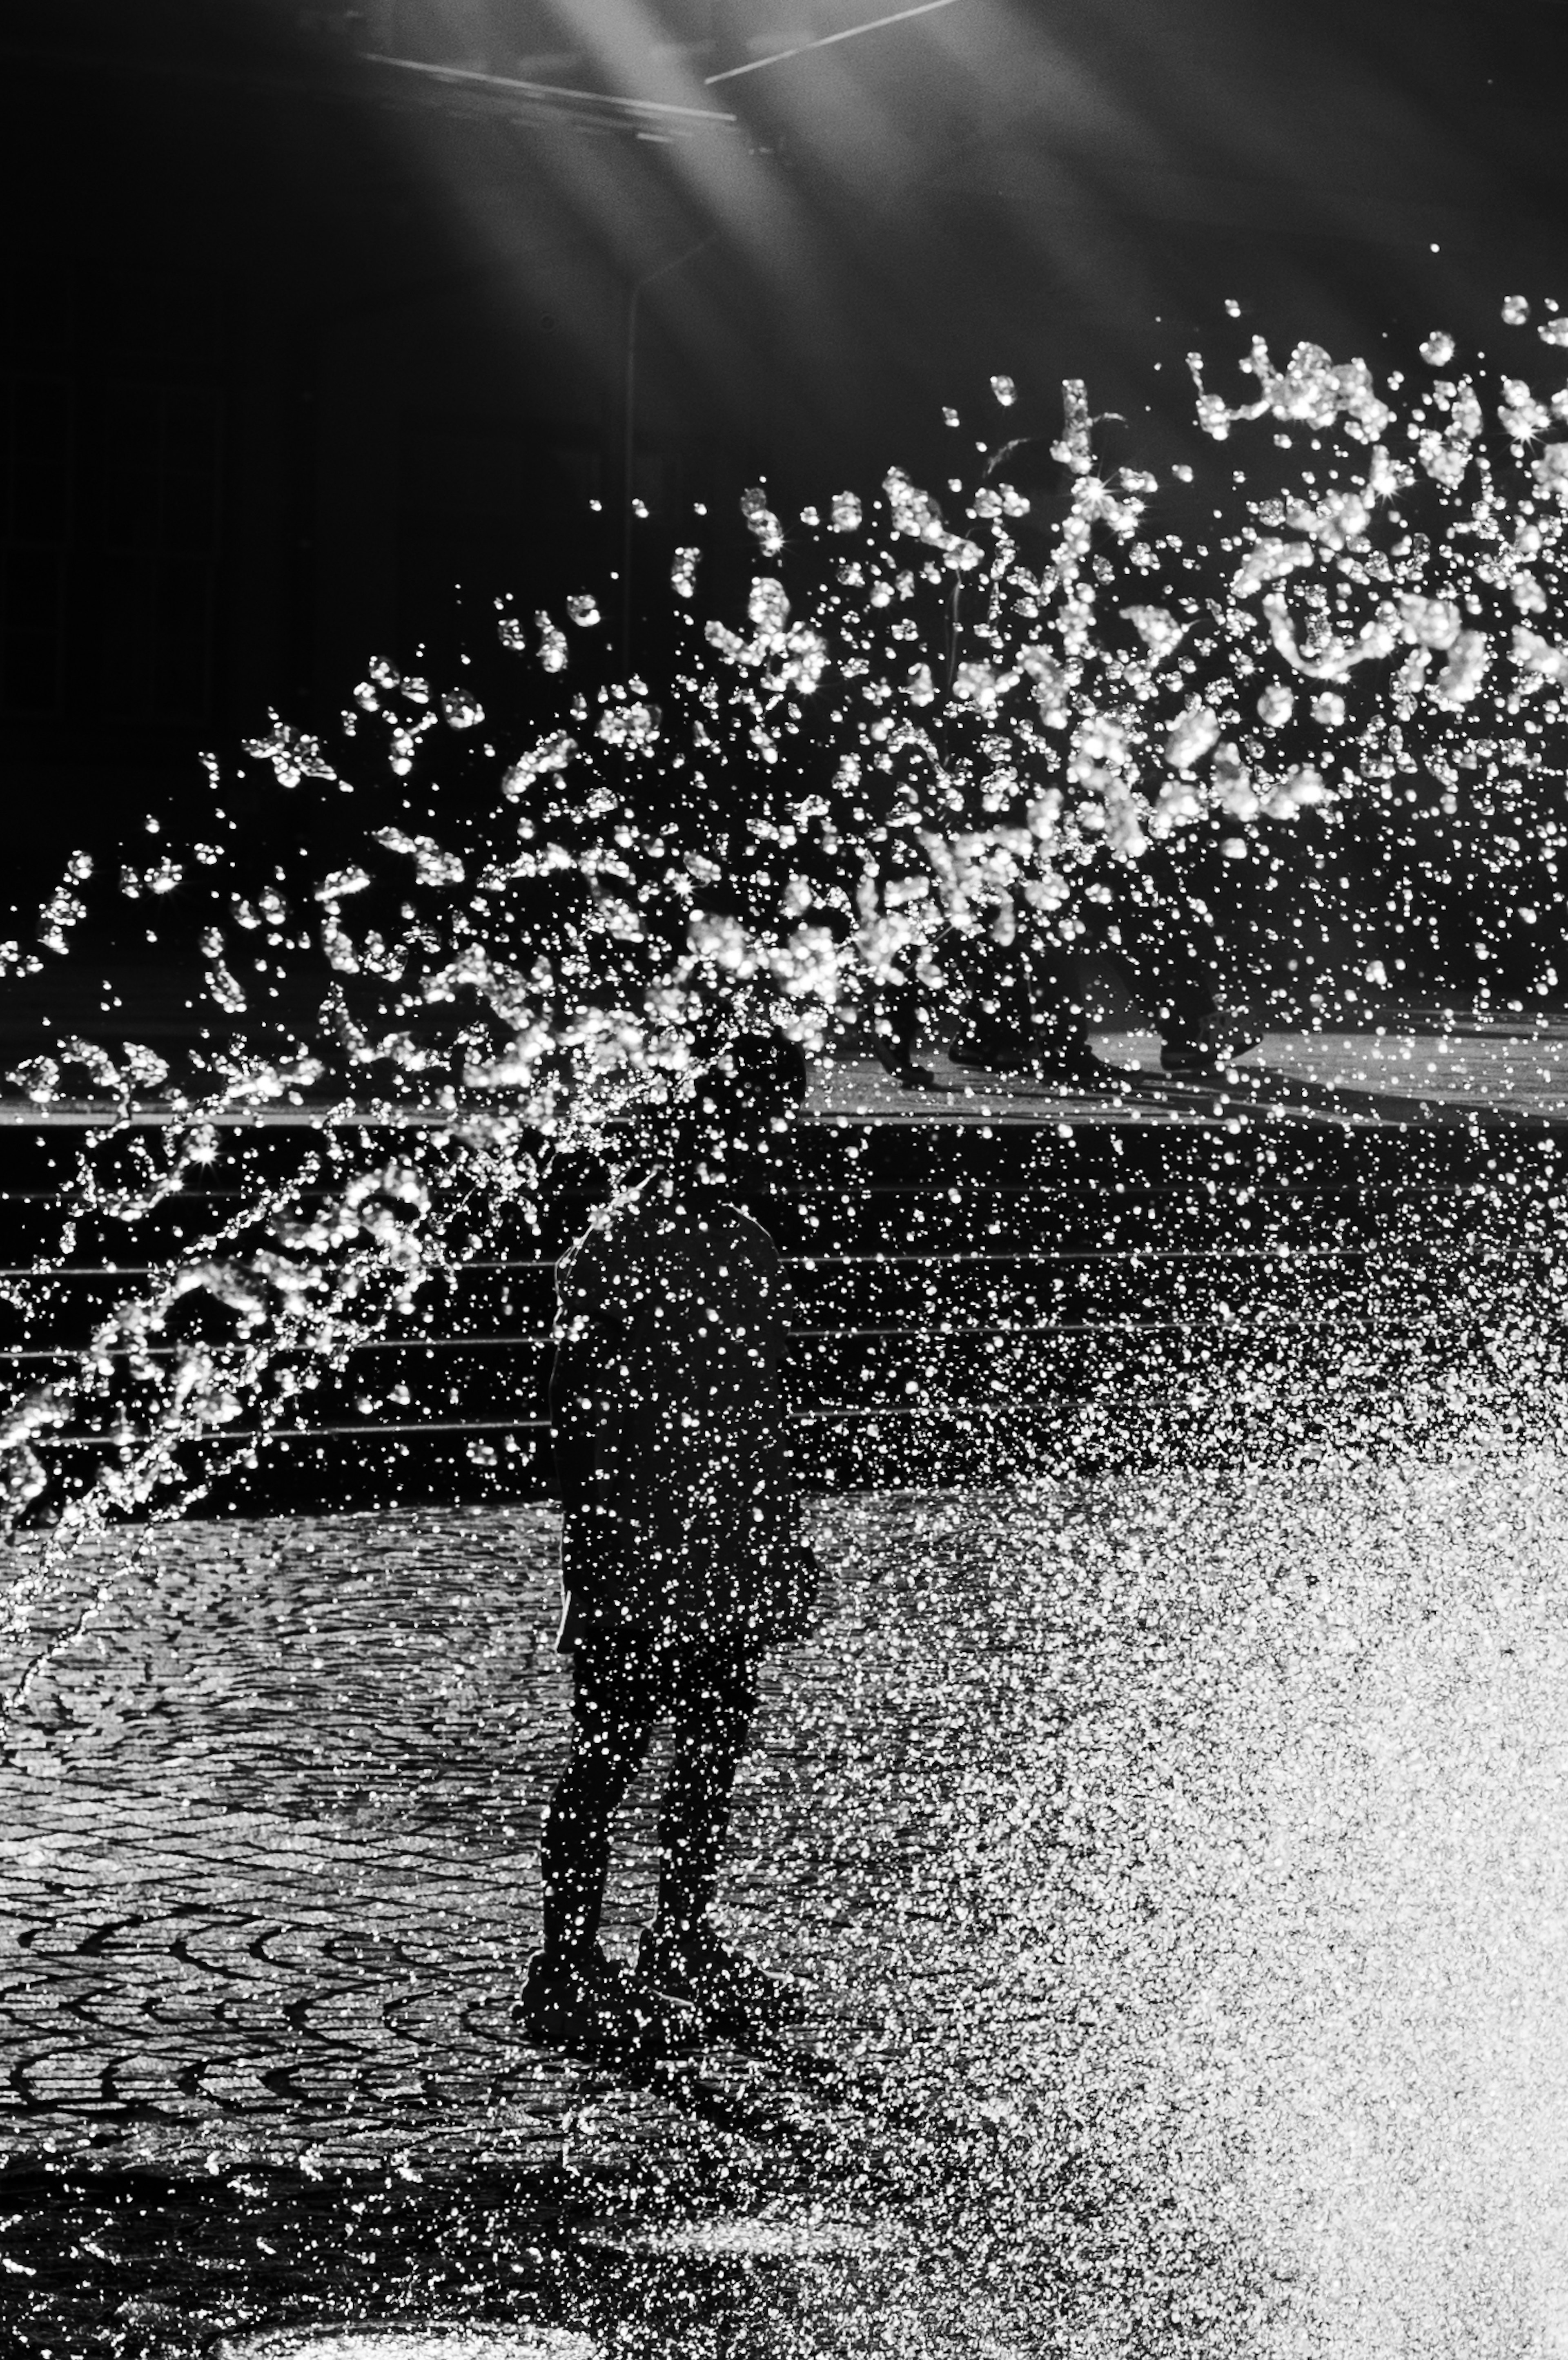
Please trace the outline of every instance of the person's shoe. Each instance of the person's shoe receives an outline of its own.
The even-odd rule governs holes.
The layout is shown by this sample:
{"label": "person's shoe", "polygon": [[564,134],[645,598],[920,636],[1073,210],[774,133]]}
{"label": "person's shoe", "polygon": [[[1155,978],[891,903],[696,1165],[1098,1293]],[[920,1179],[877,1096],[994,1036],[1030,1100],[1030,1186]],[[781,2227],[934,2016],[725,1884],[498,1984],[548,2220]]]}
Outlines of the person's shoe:
{"label": "person's shoe", "polygon": [[1101,1058],[1083,1039],[1038,1050],[1028,1069],[1031,1077],[1049,1083],[1065,1083],[1073,1087],[1097,1092],[1122,1085],[1124,1078],[1119,1069]]}
{"label": "person's shoe", "polygon": [[703,2026],[696,2011],[676,1997],[639,1985],[596,1946],[585,1958],[550,1959],[542,1951],[531,1957],[517,2015],[530,2040],[592,2062],[641,2065],[691,2054],[702,2046]]}
{"label": "person's shoe", "polygon": [[1115,1071],[1096,1055],[1084,1037],[1072,1036],[1052,1040],[1017,1034],[968,1033],[955,1037],[949,1053],[953,1063],[962,1068],[1007,1074],[1047,1083],[1062,1082],[1098,1090],[1119,1078]]}
{"label": "person's shoe", "polygon": [[962,1068],[999,1072],[1022,1072],[1028,1069],[1033,1052],[1025,1035],[998,1030],[974,1028],[953,1038],[949,1052],[952,1062]]}
{"label": "person's shoe", "polygon": [[681,1940],[646,1928],[640,1940],[637,1971],[637,1982],[663,1997],[694,2008],[709,2029],[743,2041],[806,2021],[805,1995],[791,1979],[766,1972],[703,1924]]}

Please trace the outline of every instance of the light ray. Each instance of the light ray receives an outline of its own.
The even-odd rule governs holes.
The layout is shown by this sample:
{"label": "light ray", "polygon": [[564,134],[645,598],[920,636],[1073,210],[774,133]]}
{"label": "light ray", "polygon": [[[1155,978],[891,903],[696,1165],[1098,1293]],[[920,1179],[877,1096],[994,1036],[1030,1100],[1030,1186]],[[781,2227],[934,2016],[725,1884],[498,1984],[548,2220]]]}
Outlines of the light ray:
{"label": "light ray", "polygon": [[919,0],[919,5],[795,46],[703,78],[705,88],[748,74],[811,51],[831,46],[953,5],[953,0]]}
{"label": "light ray", "polygon": [[[737,121],[735,115],[714,108],[702,108],[636,98],[512,77],[502,77],[475,70],[366,52],[365,63],[419,75],[445,85],[477,88],[500,96],[522,97],[531,102],[585,105],[617,115],[657,121],[666,118],[679,118],[718,126],[734,126]],[[934,0],[934,5],[948,5],[948,0]]]}

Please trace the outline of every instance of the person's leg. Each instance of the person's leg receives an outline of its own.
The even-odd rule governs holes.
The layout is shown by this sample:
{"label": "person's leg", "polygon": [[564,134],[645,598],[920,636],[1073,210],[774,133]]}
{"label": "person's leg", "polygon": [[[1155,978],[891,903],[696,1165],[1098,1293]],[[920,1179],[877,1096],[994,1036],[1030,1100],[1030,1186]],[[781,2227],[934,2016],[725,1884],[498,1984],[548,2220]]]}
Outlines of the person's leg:
{"label": "person's leg", "polygon": [[675,1751],[661,1824],[661,1869],[657,1921],[643,1936],[638,1970],[648,1986],[695,2009],[712,2031],[745,2041],[805,2020],[804,1995],[791,1980],[767,1972],[718,1936],[710,1918],[735,1775],[749,1733],[757,1695],[754,1660],[720,1661],[680,1682],[674,1709]]}
{"label": "person's leg", "polygon": [[973,976],[960,1030],[953,1042],[951,1054],[958,1064],[1007,1068],[1026,1065],[1032,1052],[1037,1010],[1031,967],[1026,945],[1016,935],[1004,945],[988,939],[972,958]]}
{"label": "person's leg", "polygon": [[1091,1047],[1079,946],[1085,929],[1073,915],[1048,923],[1022,914],[1011,944],[996,952],[990,974],[971,1000],[964,1033],[952,1046],[954,1062],[1099,1089],[1113,1076]]}
{"label": "person's leg", "polygon": [[518,2013],[530,2038],[592,2060],[642,2064],[694,2052],[704,2038],[702,2018],[695,2008],[642,1987],[602,1952],[597,1939],[608,1867],[611,1822],[645,1756],[657,1700],[646,1666],[601,1637],[592,1648],[574,1650],[574,1730],[571,1757],[550,1806],[541,1847],[544,1922],[543,1948],[531,1959]]}
{"label": "person's leg", "polygon": [[660,1870],[656,1935],[682,1943],[706,1923],[715,1892],[718,1861],[727,1830],[735,1775],[747,1740],[757,1701],[756,1666],[748,1664],[702,1671],[675,1707],[673,1758],[660,1822]]}
{"label": "person's leg", "polygon": [[885,985],[873,1009],[873,1043],[878,1061],[890,1075],[912,1087],[931,1085],[932,1075],[916,1062],[921,1019],[920,996],[919,981],[912,975]]}
{"label": "person's leg", "polygon": [[1224,1005],[1233,982],[1234,962],[1209,898],[1168,847],[1155,847],[1135,866],[1126,866],[1108,879],[1110,926],[1106,931],[1118,947],[1163,1042],[1161,1063],[1170,1070],[1202,1069],[1225,1064],[1253,1043],[1242,1020],[1225,1014]]}
{"label": "person's leg", "polygon": [[646,1679],[630,1664],[617,1662],[603,1643],[579,1645],[573,1656],[574,1724],[571,1755],[547,1811],[540,1850],[544,1955],[550,1961],[587,1956],[596,1943],[609,1863],[612,1820],[647,1755],[652,1716]]}
{"label": "person's leg", "polygon": [[1105,932],[1161,1032],[1189,1032],[1211,1019],[1218,1003],[1225,958],[1207,906],[1192,894],[1166,847],[1152,847],[1138,864],[1117,867],[1106,878]]}

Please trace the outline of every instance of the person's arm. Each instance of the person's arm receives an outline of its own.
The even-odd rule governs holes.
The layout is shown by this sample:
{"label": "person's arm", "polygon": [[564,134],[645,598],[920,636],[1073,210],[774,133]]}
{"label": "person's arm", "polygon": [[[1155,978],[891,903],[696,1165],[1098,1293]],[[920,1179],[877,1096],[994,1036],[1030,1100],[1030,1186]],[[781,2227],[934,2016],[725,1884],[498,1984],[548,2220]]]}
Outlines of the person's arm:
{"label": "person's arm", "polygon": [[600,1355],[595,1349],[595,1313],[604,1314],[604,1276],[600,1239],[591,1230],[562,1260],[557,1270],[557,1317],[548,1391],[548,1404],[557,1477],[564,1513],[570,1514],[585,1504],[593,1476],[599,1409],[595,1397],[595,1372]]}
{"label": "person's arm", "polygon": [[768,1644],[791,1644],[811,1634],[821,1622],[822,1568],[814,1547],[802,1535],[799,1421],[805,1404],[805,1386],[789,1359],[789,1303],[788,1276],[774,1240],[763,1231],[761,1266],[767,1289],[768,1316],[775,1328],[771,1349],[776,1373],[772,1411],[775,1431],[773,1513],[776,1586],[762,1632]]}
{"label": "person's arm", "polygon": [[624,1385],[623,1356],[635,1321],[642,1282],[635,1240],[594,1228],[563,1261],[558,1268],[558,1313],[548,1404],[562,1508],[568,1513],[587,1504],[599,1459],[603,1426],[615,1403],[605,1395]]}
{"label": "person's arm", "polygon": [[558,1483],[564,1513],[570,1513],[585,1504],[593,1477],[598,1410],[593,1393],[593,1361],[585,1343],[567,1336],[557,1339],[549,1386],[549,1410]]}

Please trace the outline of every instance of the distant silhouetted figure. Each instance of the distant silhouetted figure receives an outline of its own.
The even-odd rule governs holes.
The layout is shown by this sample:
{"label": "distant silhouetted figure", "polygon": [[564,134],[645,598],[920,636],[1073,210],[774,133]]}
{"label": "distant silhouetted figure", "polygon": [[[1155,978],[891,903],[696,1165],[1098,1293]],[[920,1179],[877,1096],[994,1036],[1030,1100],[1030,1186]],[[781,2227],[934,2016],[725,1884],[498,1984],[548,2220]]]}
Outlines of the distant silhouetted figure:
{"label": "distant silhouetted figure", "polygon": [[[1165,847],[1157,846],[1134,865],[1104,863],[1094,873],[1095,895],[1083,893],[1056,919],[1041,919],[1025,908],[1015,911],[1005,942],[984,922],[962,936],[953,928],[933,947],[948,980],[943,1014],[951,1032],[950,1054],[956,1065],[1103,1090],[1122,1077],[1094,1053],[1090,1039],[1095,967],[1113,972],[1124,994],[1141,1005],[1161,1036],[1161,1065],[1168,1074],[1210,1075],[1252,1043],[1250,1034],[1223,1011],[1215,978],[1226,970],[1227,954],[1207,908],[1177,870]],[[881,1063],[907,1088],[930,1088],[935,1076],[917,1060],[927,1015],[919,981],[909,977],[884,986],[874,1011],[873,1045]]]}
{"label": "distant silhouetted figure", "polygon": [[971,954],[969,999],[950,1051],[955,1063],[1102,1087],[1113,1075],[1093,1051],[1089,1038],[1094,967],[1111,970],[1124,993],[1141,1005],[1160,1035],[1162,1069],[1176,1075],[1213,1074],[1251,1044],[1253,1036],[1222,1007],[1221,979],[1229,970],[1228,952],[1206,902],[1192,888],[1165,845],[1150,847],[1135,864],[1102,859],[1089,874],[1093,890],[1080,892],[1054,921],[1020,911],[1011,941],[1001,946],[983,936],[979,956]]}
{"label": "distant silhouetted figure", "polygon": [[[563,1505],[561,1647],[572,1656],[574,1729],[570,1760],[549,1808],[541,1853],[544,1945],[531,1962],[521,2012],[533,2038],[582,2054],[635,2061],[691,2049],[710,2032],[744,2038],[802,2016],[800,1992],[722,1941],[710,1918],[735,1774],[757,1705],[758,1660],[768,1646],[805,1634],[816,1586],[815,1563],[798,1535],[798,1494],[789,1466],[781,1370],[786,1340],[779,1257],[770,1236],[735,1199],[756,1186],[805,1091],[804,1058],[780,1035],[745,1040],[698,1083],[692,1115],[678,1128],[666,1167],[601,1212],[560,1265],[558,1349],[550,1393]],[[605,1958],[597,1939],[610,1854],[611,1821],[645,1758],[654,1721],[672,1722],[675,1754],[662,1809],[658,1911],[630,1973]]]}

